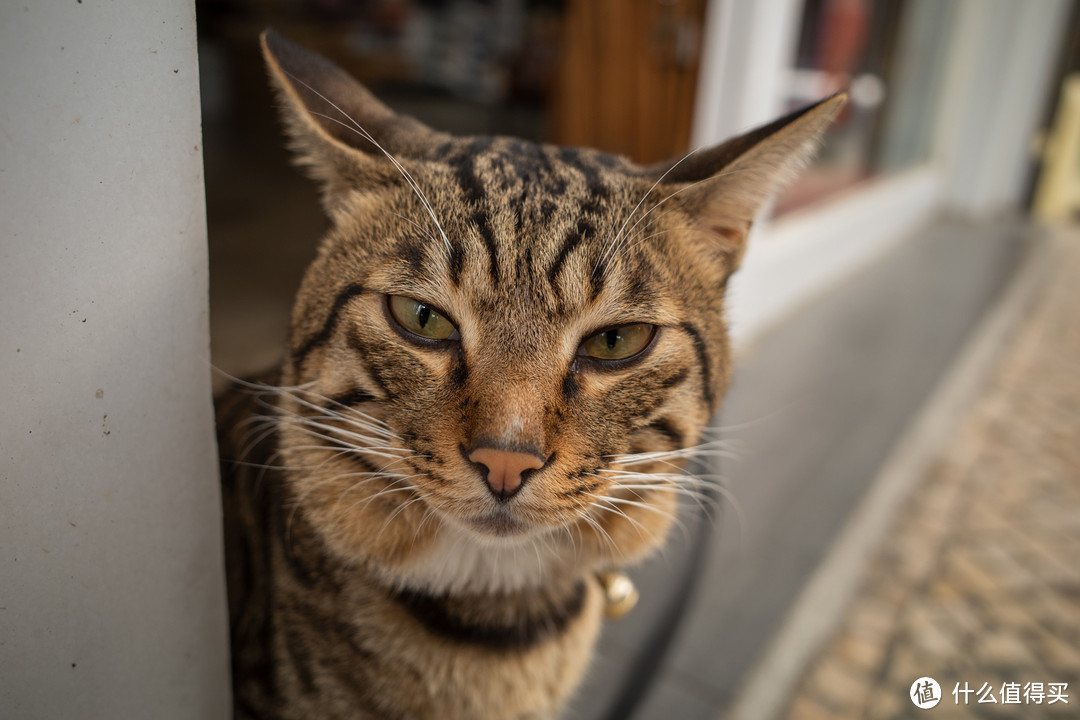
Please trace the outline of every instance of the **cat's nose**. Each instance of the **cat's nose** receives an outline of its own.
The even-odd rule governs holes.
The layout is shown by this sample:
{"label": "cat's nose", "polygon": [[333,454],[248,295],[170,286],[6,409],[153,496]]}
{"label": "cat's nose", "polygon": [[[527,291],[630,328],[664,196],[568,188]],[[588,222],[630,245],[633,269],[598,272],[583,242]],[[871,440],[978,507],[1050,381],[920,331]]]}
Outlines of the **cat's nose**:
{"label": "cat's nose", "polygon": [[489,447],[480,447],[468,454],[468,461],[480,465],[489,489],[497,499],[507,500],[517,492],[527,478],[530,471],[539,469],[545,465],[544,459],[532,453],[511,451]]}

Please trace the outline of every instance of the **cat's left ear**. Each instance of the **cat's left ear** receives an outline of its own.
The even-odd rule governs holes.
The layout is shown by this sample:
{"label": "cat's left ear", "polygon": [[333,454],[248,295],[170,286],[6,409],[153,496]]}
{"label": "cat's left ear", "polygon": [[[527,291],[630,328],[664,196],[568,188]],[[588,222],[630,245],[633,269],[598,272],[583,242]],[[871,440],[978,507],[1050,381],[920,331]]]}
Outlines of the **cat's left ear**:
{"label": "cat's left ear", "polygon": [[692,154],[674,166],[670,162],[651,168],[658,177],[666,172],[663,182],[668,185],[676,184],[677,201],[694,220],[698,228],[708,236],[708,241],[726,257],[729,270],[734,270],[741,261],[751,223],[768,199],[794,177],[811,158],[824,132],[846,101],[846,95],[839,93],[709,149]]}
{"label": "cat's left ear", "polygon": [[412,118],[393,112],[346,72],[322,56],[293,43],[268,29],[261,36],[262,49],[272,83],[277,91],[287,132],[297,161],[322,185],[324,205],[330,214],[351,191],[402,179],[404,173],[397,166],[398,161],[422,158],[447,137]]}

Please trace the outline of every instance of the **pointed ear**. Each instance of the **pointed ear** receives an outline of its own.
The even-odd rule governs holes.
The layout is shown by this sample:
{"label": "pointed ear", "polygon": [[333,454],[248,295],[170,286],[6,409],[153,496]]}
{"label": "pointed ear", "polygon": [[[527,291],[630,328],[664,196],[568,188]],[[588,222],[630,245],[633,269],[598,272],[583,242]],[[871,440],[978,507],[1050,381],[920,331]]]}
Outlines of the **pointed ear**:
{"label": "pointed ear", "polygon": [[285,39],[268,29],[261,36],[261,45],[271,80],[281,100],[284,121],[298,164],[306,167],[311,175],[323,184],[323,204],[331,214],[347,192],[371,183],[383,183],[399,175],[391,159],[399,160],[422,157],[444,137],[411,118],[394,113],[343,70],[325,58]]}
{"label": "pointed ear", "polygon": [[694,219],[699,229],[705,232],[710,242],[729,258],[729,268],[734,271],[741,259],[750,227],[755,217],[770,197],[793,179],[811,158],[821,137],[846,100],[846,95],[838,93],[815,104],[797,111],[717,146],[690,156],[681,162],[652,168],[659,174],[666,172],[665,184],[678,183],[679,203]]}

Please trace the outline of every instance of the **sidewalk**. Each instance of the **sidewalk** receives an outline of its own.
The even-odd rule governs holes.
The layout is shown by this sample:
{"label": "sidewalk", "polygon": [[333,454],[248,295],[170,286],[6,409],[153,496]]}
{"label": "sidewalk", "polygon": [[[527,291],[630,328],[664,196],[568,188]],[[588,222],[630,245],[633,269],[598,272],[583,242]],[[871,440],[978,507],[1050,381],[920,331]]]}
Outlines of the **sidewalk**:
{"label": "sidewalk", "polygon": [[[1080,233],[1073,229],[1055,245],[1053,264],[1020,325],[1009,334],[987,385],[904,506],[882,547],[876,553],[839,629],[810,664],[781,716],[793,720],[828,718],[1033,718],[1080,717]],[[940,703],[931,710],[918,709],[908,695],[913,681],[927,675],[940,683]],[[1068,704],[1052,697],[1063,690]]]}

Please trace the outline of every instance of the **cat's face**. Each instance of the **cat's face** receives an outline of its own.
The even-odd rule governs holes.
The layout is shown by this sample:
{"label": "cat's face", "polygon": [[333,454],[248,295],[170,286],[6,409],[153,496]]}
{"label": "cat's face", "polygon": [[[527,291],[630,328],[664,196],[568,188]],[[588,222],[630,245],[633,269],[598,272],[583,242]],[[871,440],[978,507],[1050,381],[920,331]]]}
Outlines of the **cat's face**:
{"label": "cat's face", "polygon": [[[824,126],[835,107],[795,134],[796,117],[755,142],[740,140],[674,167],[647,168],[595,151],[565,149],[503,138],[453,138],[394,115],[334,67],[272,36],[265,41],[269,64],[289,106],[287,117],[301,158],[324,183],[324,201],[333,225],[296,299],[284,383],[297,389],[282,400],[282,446],[298,502],[333,548],[350,556],[371,559],[390,574],[407,569],[449,536],[493,548],[537,541],[563,542],[594,566],[634,560],[658,545],[670,523],[679,492],[682,449],[696,444],[729,380],[730,356],[723,316],[723,286],[737,265],[752,215],[789,163]],[[779,135],[786,141],[769,154],[767,140]]]}

